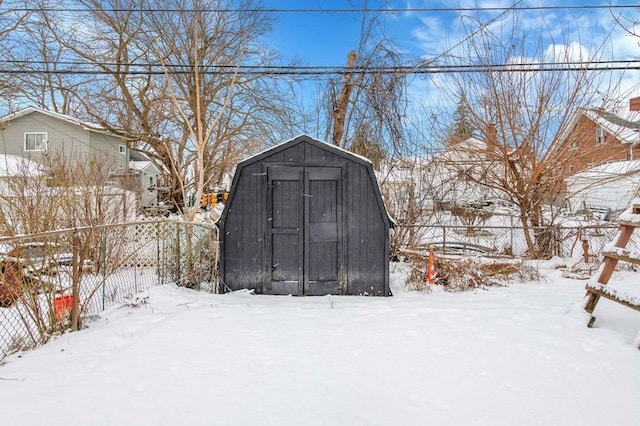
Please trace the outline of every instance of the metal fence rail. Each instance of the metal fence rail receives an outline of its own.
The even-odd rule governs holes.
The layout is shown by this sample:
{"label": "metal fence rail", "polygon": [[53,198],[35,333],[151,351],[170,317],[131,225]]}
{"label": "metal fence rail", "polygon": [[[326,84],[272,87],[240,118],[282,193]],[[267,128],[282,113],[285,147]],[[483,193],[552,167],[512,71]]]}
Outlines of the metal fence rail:
{"label": "metal fence rail", "polygon": [[[442,252],[457,254],[476,255],[480,256],[491,255],[506,255],[525,258],[529,255],[523,227],[477,226],[472,227],[444,225],[418,226],[411,226],[412,239],[415,243],[417,249],[426,249],[431,246]],[[549,254],[564,257],[583,257],[586,253],[593,258],[599,258],[604,246],[613,240],[618,230],[618,225],[610,225],[596,225],[577,227],[566,227],[534,228],[530,229],[532,239],[539,238],[544,235],[550,250]],[[631,250],[640,250],[640,244],[631,240],[628,246]]]}
{"label": "metal fence rail", "polygon": [[217,228],[212,225],[161,220],[127,224],[100,226],[58,231],[35,235],[0,238],[0,359],[15,351],[34,347],[48,341],[53,335],[74,327],[87,318],[128,300],[137,293],[157,284],[174,283],[191,288],[212,292],[216,292],[218,247]]}

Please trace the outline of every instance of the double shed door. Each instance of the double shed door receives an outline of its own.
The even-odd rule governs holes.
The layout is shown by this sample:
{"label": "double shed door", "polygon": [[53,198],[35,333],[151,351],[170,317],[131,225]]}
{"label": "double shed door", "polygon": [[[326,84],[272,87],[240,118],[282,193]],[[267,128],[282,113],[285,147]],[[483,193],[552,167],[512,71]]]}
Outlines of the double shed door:
{"label": "double shed door", "polygon": [[272,166],[267,169],[269,194],[268,193],[269,224],[268,229],[270,246],[267,252],[267,263],[269,279],[263,292],[271,294],[317,295],[343,293],[341,276],[343,272],[343,250],[342,246],[343,210],[342,169],[338,167],[296,167]]}

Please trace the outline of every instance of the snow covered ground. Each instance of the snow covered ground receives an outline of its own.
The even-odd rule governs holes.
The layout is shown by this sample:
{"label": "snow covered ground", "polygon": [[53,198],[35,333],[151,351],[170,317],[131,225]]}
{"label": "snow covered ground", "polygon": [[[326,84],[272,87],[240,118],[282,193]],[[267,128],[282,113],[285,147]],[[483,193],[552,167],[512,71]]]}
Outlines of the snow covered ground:
{"label": "snow covered ground", "polygon": [[[561,272],[548,268],[542,282],[519,283],[466,293],[433,292],[429,294],[403,292],[396,281],[392,298],[377,298],[328,296],[302,298],[252,295],[244,292],[216,296],[167,285],[150,288],[144,303],[132,304],[107,311],[80,332],[66,334],[39,349],[7,357],[0,368],[0,399],[2,425],[495,425],[637,425],[640,418],[640,351],[631,345],[640,328],[640,313],[604,299],[596,306],[596,327],[589,330],[581,307],[585,282],[561,278]],[[617,273],[609,285],[638,286],[638,272]]]}

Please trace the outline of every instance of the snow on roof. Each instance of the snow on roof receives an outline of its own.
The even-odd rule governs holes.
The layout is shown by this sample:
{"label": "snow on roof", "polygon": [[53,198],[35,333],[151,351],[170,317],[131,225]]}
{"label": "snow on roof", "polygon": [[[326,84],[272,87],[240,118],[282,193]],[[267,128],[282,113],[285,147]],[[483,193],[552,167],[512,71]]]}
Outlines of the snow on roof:
{"label": "snow on roof", "polygon": [[130,169],[138,171],[141,171],[153,164],[151,161],[147,160],[148,161],[130,161],[129,163]]}
{"label": "snow on roof", "polygon": [[583,109],[582,113],[591,120],[602,128],[607,132],[614,136],[622,142],[628,144],[640,142],[639,132],[638,132],[640,120],[640,113],[635,111],[623,110],[613,112],[597,109]]}
{"label": "snow on roof", "polygon": [[20,117],[36,112],[58,119],[83,128],[84,129],[100,133],[108,133],[106,129],[98,124],[82,120],[77,118],[51,111],[36,107],[31,106],[7,115],[1,118],[0,117],[0,122],[7,122]]}
{"label": "snow on roof", "polygon": [[16,155],[0,154],[0,177],[25,176],[35,176],[42,175],[39,164],[38,163]]}
{"label": "snow on roof", "polygon": [[587,169],[567,178],[567,182],[578,180],[582,178],[597,178],[610,177],[635,174],[640,172],[640,160],[630,160],[628,161],[623,161],[607,163]]}

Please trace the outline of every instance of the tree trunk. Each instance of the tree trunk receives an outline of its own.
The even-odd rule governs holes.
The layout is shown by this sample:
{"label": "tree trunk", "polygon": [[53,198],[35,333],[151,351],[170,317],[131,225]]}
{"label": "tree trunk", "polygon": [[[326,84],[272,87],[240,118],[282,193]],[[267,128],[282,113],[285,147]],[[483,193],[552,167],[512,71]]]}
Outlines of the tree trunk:
{"label": "tree trunk", "polygon": [[[353,73],[348,72],[343,75],[343,85],[338,99],[334,102],[332,114],[333,122],[333,130],[332,143],[336,146],[342,146],[342,140],[344,133],[346,116],[351,94],[353,90]],[[349,52],[346,65],[347,69],[353,67],[357,57],[356,52],[352,50]]]}

